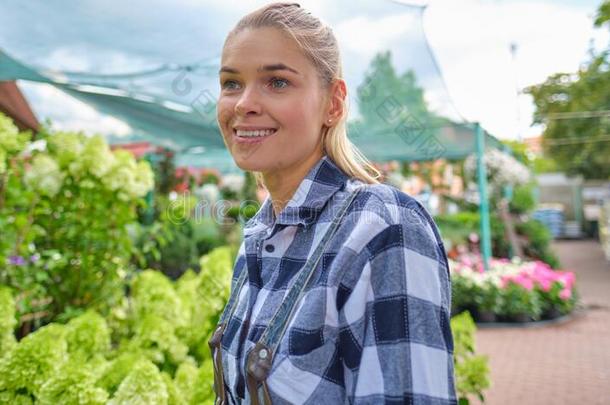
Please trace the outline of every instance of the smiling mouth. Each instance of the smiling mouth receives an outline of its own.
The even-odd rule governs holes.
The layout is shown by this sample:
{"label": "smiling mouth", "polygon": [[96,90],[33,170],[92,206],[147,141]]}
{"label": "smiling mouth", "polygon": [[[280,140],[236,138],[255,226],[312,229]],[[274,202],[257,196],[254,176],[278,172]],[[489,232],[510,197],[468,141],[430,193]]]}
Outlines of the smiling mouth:
{"label": "smiling mouth", "polygon": [[253,139],[264,138],[274,134],[278,130],[270,128],[268,129],[247,130],[237,129],[233,129],[233,134],[239,138],[244,139]]}

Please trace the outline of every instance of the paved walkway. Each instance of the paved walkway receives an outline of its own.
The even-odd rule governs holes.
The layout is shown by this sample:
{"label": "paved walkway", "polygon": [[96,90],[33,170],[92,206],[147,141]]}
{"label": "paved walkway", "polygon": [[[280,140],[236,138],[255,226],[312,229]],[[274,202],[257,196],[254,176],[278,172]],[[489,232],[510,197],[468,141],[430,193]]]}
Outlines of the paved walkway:
{"label": "paved walkway", "polygon": [[476,345],[478,353],[488,355],[491,372],[491,388],[486,391],[486,404],[534,404],[538,405],[551,404],[610,404],[610,265],[605,259],[599,245],[594,241],[562,241],[554,243],[554,247],[561,260],[562,268],[576,272],[577,286],[585,309],[582,314],[569,322],[537,328],[515,329],[487,329],[478,331]]}

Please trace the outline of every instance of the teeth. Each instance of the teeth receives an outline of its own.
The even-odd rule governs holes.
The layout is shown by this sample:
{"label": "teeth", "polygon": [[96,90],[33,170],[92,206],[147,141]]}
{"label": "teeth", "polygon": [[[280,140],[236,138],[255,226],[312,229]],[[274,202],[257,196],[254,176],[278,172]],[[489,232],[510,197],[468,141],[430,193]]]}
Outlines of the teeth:
{"label": "teeth", "polygon": [[267,129],[265,130],[246,131],[242,130],[236,130],[236,135],[242,137],[261,137],[270,135],[276,131],[273,129]]}

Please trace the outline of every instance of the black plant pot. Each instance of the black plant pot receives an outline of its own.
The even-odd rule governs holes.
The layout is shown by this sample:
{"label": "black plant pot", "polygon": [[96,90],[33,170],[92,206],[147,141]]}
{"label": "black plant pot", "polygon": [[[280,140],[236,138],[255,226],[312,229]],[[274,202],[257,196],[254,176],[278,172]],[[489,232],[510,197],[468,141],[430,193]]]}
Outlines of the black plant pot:
{"label": "black plant pot", "polygon": [[511,317],[512,322],[521,323],[531,322],[531,318],[528,314],[524,313],[518,313],[520,314],[515,314],[511,316]]}
{"label": "black plant pot", "polygon": [[477,315],[478,321],[482,323],[486,323],[495,322],[496,320],[496,315],[493,311],[483,310],[479,310]]}
{"label": "black plant pot", "polygon": [[552,307],[550,308],[544,312],[543,317],[543,319],[554,319],[558,318],[563,315],[562,314],[559,309],[556,308],[556,307]]}

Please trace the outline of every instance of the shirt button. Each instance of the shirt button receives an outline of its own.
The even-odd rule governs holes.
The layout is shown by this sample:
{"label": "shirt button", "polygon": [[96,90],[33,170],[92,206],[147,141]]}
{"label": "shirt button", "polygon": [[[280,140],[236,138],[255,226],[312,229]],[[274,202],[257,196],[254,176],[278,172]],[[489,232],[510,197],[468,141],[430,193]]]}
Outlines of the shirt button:
{"label": "shirt button", "polygon": [[274,252],[275,248],[274,245],[270,244],[268,244],[265,246],[265,250],[270,253]]}

